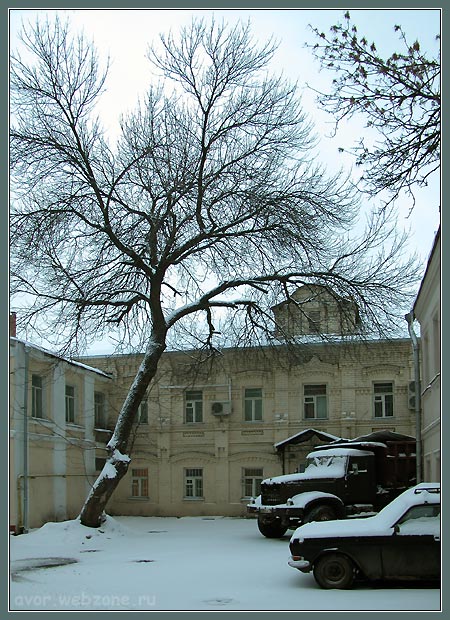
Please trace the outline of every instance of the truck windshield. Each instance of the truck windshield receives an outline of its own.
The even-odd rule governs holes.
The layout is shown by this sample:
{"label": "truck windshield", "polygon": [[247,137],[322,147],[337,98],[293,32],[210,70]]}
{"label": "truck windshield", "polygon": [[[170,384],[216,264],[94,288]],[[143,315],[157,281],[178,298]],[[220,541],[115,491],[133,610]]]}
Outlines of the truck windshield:
{"label": "truck windshield", "polygon": [[316,456],[310,455],[307,460],[307,465],[304,472],[309,476],[341,476],[345,475],[347,456],[341,455],[337,456],[337,455]]}

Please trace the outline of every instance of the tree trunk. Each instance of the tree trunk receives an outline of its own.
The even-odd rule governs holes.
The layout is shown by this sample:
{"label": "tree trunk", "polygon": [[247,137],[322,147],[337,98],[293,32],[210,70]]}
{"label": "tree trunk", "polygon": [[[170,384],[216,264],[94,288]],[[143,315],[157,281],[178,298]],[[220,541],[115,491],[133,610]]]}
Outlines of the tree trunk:
{"label": "tree trunk", "polygon": [[104,519],[104,511],[109,500],[121,480],[127,472],[131,459],[126,453],[130,435],[138,409],[147,388],[156,373],[159,360],[165,348],[165,338],[160,342],[152,341],[148,348],[123,405],[116,424],[113,435],[107,445],[108,456],[104,466],[93,486],[82,508],[80,515],[80,520],[83,525],[90,527],[99,527]]}
{"label": "tree trunk", "polygon": [[[117,487],[120,481],[127,472],[130,460],[121,459],[116,459],[112,456],[109,456],[103,469],[93,486],[84,504],[80,514],[80,520],[83,525],[90,527],[99,527],[102,523],[104,519],[104,511],[111,496]],[[114,474],[116,474],[109,478],[108,473]]]}

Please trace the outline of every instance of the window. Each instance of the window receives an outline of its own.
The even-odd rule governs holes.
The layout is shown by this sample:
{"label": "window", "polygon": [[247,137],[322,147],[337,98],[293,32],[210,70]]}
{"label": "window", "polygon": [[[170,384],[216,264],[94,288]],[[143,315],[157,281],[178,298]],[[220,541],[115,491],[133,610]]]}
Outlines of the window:
{"label": "window", "polygon": [[148,498],[148,468],[133,468],[131,471],[132,480],[131,478],[131,496],[134,498]]}
{"label": "window", "polygon": [[310,332],[315,333],[321,332],[320,331],[320,322],[321,318],[320,314],[320,310],[309,310],[307,313],[308,327]]}
{"label": "window", "polygon": [[433,322],[432,333],[433,337],[432,344],[433,376],[429,378],[431,379],[440,372],[441,362],[440,363],[441,351],[441,336],[440,323],[439,316],[436,314],[433,318]]}
{"label": "window", "polygon": [[74,386],[66,385],[65,390],[65,415],[67,423],[75,423],[75,390]]}
{"label": "window", "polygon": [[185,498],[196,499],[203,499],[203,469],[199,468],[189,468],[185,470]]}
{"label": "window", "polygon": [[95,470],[98,472],[100,472],[103,468],[106,462],[106,458],[102,457],[96,457],[95,460]]}
{"label": "window", "polygon": [[261,483],[263,479],[263,468],[243,468],[243,497],[249,498],[252,497],[256,497],[260,495],[260,491]]}
{"label": "window", "polygon": [[428,504],[424,505],[418,505],[410,508],[396,524],[398,534],[405,535],[431,535],[436,537],[440,536],[441,525],[440,520],[440,504]]}
{"label": "window", "polygon": [[417,505],[412,507],[399,519],[398,524],[406,523],[408,520],[416,519],[433,518],[440,515],[440,504],[424,504],[422,505]]}
{"label": "window", "polygon": [[385,383],[374,383],[374,414],[375,418],[393,417],[393,382],[387,382]]}
{"label": "window", "polygon": [[185,423],[196,423],[203,422],[203,395],[201,390],[199,391],[187,391],[185,398]]}
{"label": "window", "polygon": [[245,421],[262,421],[262,388],[249,388],[245,389],[244,400],[244,417]]}
{"label": "window", "polygon": [[146,400],[142,400],[142,401],[139,408],[139,423],[142,424],[148,424],[148,401],[145,399]]}
{"label": "window", "polygon": [[327,395],[326,384],[314,384],[310,385],[304,385],[304,419],[325,419],[328,417],[327,410]]}
{"label": "window", "polygon": [[43,384],[42,377],[38,375],[32,373],[32,417],[39,418],[43,418]]}
{"label": "window", "polygon": [[95,423],[95,428],[105,428],[106,424],[105,395],[101,392],[94,392],[94,401]]}
{"label": "window", "polygon": [[430,366],[429,343],[429,339],[427,331],[421,328],[421,336],[420,334],[421,343],[420,350],[421,348],[422,366],[422,377],[425,382],[429,383],[432,378]]}

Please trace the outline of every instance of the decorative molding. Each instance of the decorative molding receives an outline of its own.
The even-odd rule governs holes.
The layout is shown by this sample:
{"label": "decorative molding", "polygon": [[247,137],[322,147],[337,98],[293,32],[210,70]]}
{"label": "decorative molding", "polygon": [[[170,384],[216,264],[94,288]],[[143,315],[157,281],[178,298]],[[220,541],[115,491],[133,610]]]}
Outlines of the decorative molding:
{"label": "decorative molding", "polygon": [[169,457],[171,462],[174,463],[181,461],[185,461],[190,458],[195,459],[200,462],[208,463],[215,459],[215,453],[209,452],[202,452],[198,450],[185,450],[184,452],[179,452],[175,455]]}
{"label": "decorative molding", "polygon": [[424,437],[439,427],[440,428],[441,418],[437,418],[434,420],[425,427],[421,429],[421,436]]}
{"label": "decorative molding", "polygon": [[296,376],[304,382],[310,380],[314,380],[310,378],[313,377],[315,382],[317,377],[325,376],[333,378],[337,376],[337,366],[333,364],[322,362],[317,355],[313,355],[309,361],[301,365],[296,372]]}
{"label": "decorative molding", "polygon": [[260,450],[254,451],[243,450],[238,452],[229,453],[228,458],[228,462],[243,462],[243,466],[248,464],[250,462],[254,462],[266,464],[269,462],[278,463],[278,456],[272,452],[270,453],[268,452],[263,454]]}
{"label": "decorative molding", "polygon": [[399,375],[402,373],[403,367],[396,364],[385,363],[381,364],[377,364],[369,365],[362,367],[362,372],[363,376],[376,375],[382,375],[388,379],[394,374]]}

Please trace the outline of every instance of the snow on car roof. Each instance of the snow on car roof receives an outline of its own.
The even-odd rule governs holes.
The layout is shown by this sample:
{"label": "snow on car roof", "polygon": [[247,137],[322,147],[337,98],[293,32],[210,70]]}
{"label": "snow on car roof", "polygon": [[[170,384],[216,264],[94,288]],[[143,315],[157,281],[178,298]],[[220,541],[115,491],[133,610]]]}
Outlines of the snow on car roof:
{"label": "snow on car roof", "polygon": [[401,524],[399,531],[402,535],[416,535],[431,534],[438,537],[440,533],[440,515],[432,517],[423,517],[411,519]]}

